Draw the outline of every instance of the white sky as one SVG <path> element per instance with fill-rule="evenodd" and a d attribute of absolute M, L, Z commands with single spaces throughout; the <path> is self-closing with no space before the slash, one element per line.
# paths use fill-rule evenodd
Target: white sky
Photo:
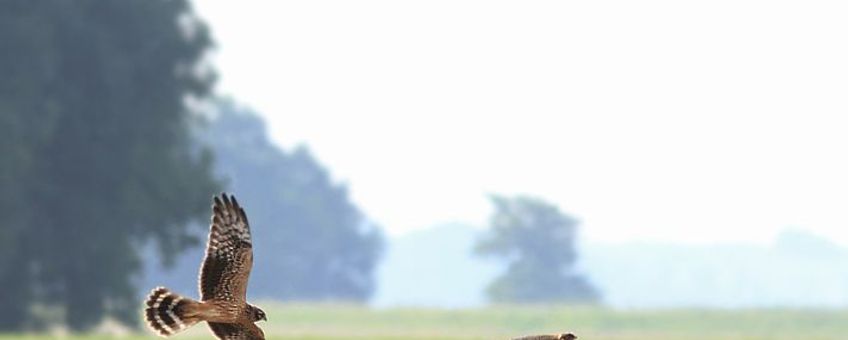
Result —
<path fill-rule="evenodd" d="M 582 221 L 582 235 L 593 243 L 644 240 L 683 242 L 749 241 L 766 242 L 786 227 L 809 230 L 848 243 L 848 1 L 753 1 L 749 0 L 667 1 L 229 1 L 195 0 L 198 13 L 210 23 L 219 46 L 215 62 L 222 78 L 218 90 L 259 111 L 268 119 L 274 140 L 286 147 L 305 142 L 338 179 L 349 183 L 354 201 L 393 235 L 451 220 L 483 224 L 490 209 L 485 193 L 528 193 L 551 200 Z"/>

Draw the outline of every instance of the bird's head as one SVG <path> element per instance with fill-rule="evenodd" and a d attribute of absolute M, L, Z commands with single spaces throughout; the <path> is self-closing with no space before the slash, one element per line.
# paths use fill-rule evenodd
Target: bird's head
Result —
<path fill-rule="evenodd" d="M 564 333 L 559 335 L 559 340 L 572 340 L 577 339 L 577 338 L 574 334 L 570 333 Z"/>
<path fill-rule="evenodd" d="M 261 309 L 255 306 L 251 305 L 249 305 L 252 313 L 253 319 L 254 322 L 263 321 L 267 321 L 267 317 L 264 311 Z"/>

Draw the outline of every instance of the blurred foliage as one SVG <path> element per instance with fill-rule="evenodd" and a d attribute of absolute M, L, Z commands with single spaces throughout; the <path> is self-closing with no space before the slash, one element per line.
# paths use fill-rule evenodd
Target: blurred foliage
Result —
<path fill-rule="evenodd" d="M 520 196 L 513 198 L 494 196 L 490 199 L 496 209 L 490 221 L 490 231 L 476 243 L 475 252 L 481 255 L 499 256 L 510 261 L 506 273 L 495 280 L 487 289 L 488 296 L 496 302 L 541 303 L 565 302 L 570 303 L 594 303 L 600 298 L 598 291 L 582 276 L 574 272 L 573 268 L 577 258 L 575 241 L 578 221 L 560 212 L 557 207 L 538 199 Z"/>
<path fill-rule="evenodd" d="M 265 124 L 258 116 L 246 110 L 241 110 L 230 104 L 225 103 L 220 106 L 219 114 L 207 131 L 205 142 L 216 151 L 215 168 L 219 175 L 230 180 L 229 187 L 236 191 L 247 209 L 256 232 L 265 232 L 256 238 L 255 254 L 256 262 L 251 279 L 251 294 L 260 297 L 287 300 L 366 300 L 374 292 L 376 285 L 374 272 L 383 248 L 383 239 L 379 228 L 369 222 L 350 200 L 346 186 L 333 183 L 328 172 L 304 146 L 287 153 L 274 145 L 267 136 Z"/>
<path fill-rule="evenodd" d="M 220 177 L 228 179 L 228 186 L 244 207 L 250 218 L 254 240 L 255 263 L 250 280 L 249 296 L 254 297 L 287 300 L 334 300 L 363 301 L 370 297 L 376 288 L 375 270 L 383 247 L 383 238 L 379 229 L 368 220 L 350 200 L 347 188 L 341 184 L 335 184 L 326 169 L 303 146 L 290 151 L 280 149 L 268 137 L 265 123 L 258 115 L 227 100 L 221 100 L 216 107 L 217 114 L 210 121 L 208 128 L 199 131 L 200 142 L 215 151 L 214 169 Z M 150 270 L 150 284 L 175 284 L 170 287 L 187 293 L 196 289 L 196 277 L 202 249 L 183 255 L 173 273 Z"/>
<path fill-rule="evenodd" d="M 186 227 L 189 221 L 207 214 L 209 196 L 219 188 L 210 171 L 210 155 L 192 146 L 189 130 L 194 118 L 184 103 L 207 96 L 214 77 L 199 64 L 211 42 L 205 26 L 191 16 L 188 0 L 76 1 L 45 1 L 11 0 L 0 2 L 0 139 L 0 278 L 0 330 L 12 330 L 38 326 L 33 305 L 48 309 L 61 308 L 64 321 L 74 330 L 88 329 L 108 314 L 130 324 L 138 320 L 136 290 L 132 278 L 140 270 L 140 245 L 151 240 L 167 258 L 193 241 Z"/>

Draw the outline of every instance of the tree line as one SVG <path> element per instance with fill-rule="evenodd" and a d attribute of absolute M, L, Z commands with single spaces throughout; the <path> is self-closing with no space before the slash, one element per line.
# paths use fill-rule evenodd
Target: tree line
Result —
<path fill-rule="evenodd" d="M 183 281 L 193 290 L 196 270 L 199 260 L 185 256 L 187 249 L 199 249 L 205 236 L 211 194 L 233 188 L 256 226 L 256 266 L 251 291 L 265 298 L 322 300 L 326 299 L 364 301 L 375 291 L 374 272 L 384 245 L 382 233 L 350 200 L 345 185 L 336 183 L 305 147 L 285 152 L 269 142 L 259 116 L 212 95 L 215 74 L 204 58 L 214 44 L 208 27 L 193 14 L 188 0 L 50 1 L 8 0 L 0 4 L 0 174 L 0 331 L 37 330 L 52 322 L 64 323 L 74 330 L 87 330 L 108 315 L 128 324 L 138 324 L 140 277 L 144 271 L 161 272 L 151 258 L 179 273 L 193 273 Z M 479 254 L 515 258 L 504 275 L 489 289 L 494 300 L 531 302 L 556 298 L 565 301 L 591 301 L 599 296 L 583 278 L 567 270 L 574 263 L 573 238 L 576 223 L 545 202 L 523 199 L 495 198 L 492 234 L 478 245 Z M 210 115 L 199 114 L 191 103 L 210 102 L 217 109 Z M 541 277 L 538 271 L 550 272 L 550 265 L 565 270 L 557 275 Z"/>
<path fill-rule="evenodd" d="M 138 324 L 139 275 L 152 255 L 166 265 L 175 263 L 183 251 L 204 242 L 210 196 L 235 184 L 252 214 L 251 221 L 269 229 L 268 237 L 257 238 L 257 266 L 268 268 L 256 271 L 255 279 L 268 285 L 257 290 L 279 297 L 366 299 L 374 290 L 372 271 L 380 254 L 382 236 L 349 200 L 345 186 L 332 183 L 325 169 L 303 148 L 287 154 L 254 138 L 257 118 L 232 112 L 225 104 L 218 117 L 201 116 L 187 102 L 210 101 L 215 77 L 203 60 L 213 43 L 207 26 L 193 15 L 188 0 L 77 1 L 71 2 L 11 0 L 0 3 L 0 211 L 0 331 L 38 329 L 52 322 L 62 322 L 74 330 L 86 330 L 108 315 L 128 324 Z M 287 277 L 272 286 L 262 276 L 279 272 Z"/>

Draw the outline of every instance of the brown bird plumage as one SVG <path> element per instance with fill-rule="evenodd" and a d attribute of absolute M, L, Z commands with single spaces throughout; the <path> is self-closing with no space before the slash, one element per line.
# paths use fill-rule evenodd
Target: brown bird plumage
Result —
<path fill-rule="evenodd" d="M 149 327 L 158 334 L 165 337 L 175 334 L 201 321 L 206 321 L 217 338 L 224 340 L 264 340 L 264 333 L 254 322 L 267 319 L 265 313 L 260 309 L 246 302 L 246 292 L 248 279 L 253 263 L 253 255 L 250 229 L 246 214 L 234 197 L 224 194 L 214 198 L 212 221 L 204 260 L 200 271 L 199 286 L 201 301 L 197 301 L 177 295 L 162 287 L 155 288 L 146 301 L 145 318 Z"/>

